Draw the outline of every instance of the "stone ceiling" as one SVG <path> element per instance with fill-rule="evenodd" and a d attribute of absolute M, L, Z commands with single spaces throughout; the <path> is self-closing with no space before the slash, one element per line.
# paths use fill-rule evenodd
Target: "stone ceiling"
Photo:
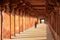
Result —
<path fill-rule="evenodd" d="M 49 5 L 49 9 L 51 7 L 52 8 L 54 6 L 58 6 L 56 5 L 57 1 L 59 4 L 60 1 L 58 0 L 0 0 L 0 7 L 2 4 L 2 6 L 7 4 L 15 6 L 18 8 L 22 5 L 25 6 L 27 5 L 30 9 L 36 11 L 40 13 L 46 13 L 46 9 Z M 52 10 L 53 9 L 51 9 L 51 10 Z M 52 5 L 52 6 L 51 6 L 51 5 Z"/>

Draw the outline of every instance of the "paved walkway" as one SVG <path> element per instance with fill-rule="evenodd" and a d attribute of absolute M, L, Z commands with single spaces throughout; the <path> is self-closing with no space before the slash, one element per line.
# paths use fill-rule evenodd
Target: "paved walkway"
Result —
<path fill-rule="evenodd" d="M 53 38 L 49 29 L 46 24 L 38 24 L 36 29 L 35 27 L 34 29 L 34 26 L 31 28 L 17 35 L 15 35 L 17 36 L 11 39 L 3 39 L 6 40 L 53 40 Z"/>

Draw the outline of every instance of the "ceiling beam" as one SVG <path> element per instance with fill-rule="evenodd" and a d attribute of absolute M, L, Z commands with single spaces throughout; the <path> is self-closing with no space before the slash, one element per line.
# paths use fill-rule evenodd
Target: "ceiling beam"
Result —
<path fill-rule="evenodd" d="M 46 10 L 44 9 L 33 9 L 36 10 Z"/>
<path fill-rule="evenodd" d="M 45 5 L 32 5 L 32 7 L 45 7 Z"/>

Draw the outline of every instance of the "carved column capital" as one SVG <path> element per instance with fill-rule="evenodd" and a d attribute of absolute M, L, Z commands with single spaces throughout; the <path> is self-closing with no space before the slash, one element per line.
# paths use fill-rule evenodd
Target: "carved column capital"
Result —
<path fill-rule="evenodd" d="M 6 12 L 10 12 L 10 8 L 8 4 L 6 5 L 4 5 L 5 11 Z"/>

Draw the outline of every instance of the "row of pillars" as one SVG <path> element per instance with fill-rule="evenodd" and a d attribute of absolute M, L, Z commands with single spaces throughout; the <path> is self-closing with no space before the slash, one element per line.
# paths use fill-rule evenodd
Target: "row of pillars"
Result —
<path fill-rule="evenodd" d="M 57 6 L 56 10 L 52 11 L 51 10 L 49 22 L 52 35 L 53 35 L 54 40 L 60 40 L 60 30 L 59 32 L 60 28 L 60 17 L 59 8 Z"/>
<path fill-rule="evenodd" d="M 20 9 L 14 9 L 14 7 L 10 13 L 10 11 L 8 5 L 6 10 L 5 8 L 2 10 L 0 10 L 0 40 L 4 39 L 5 38 L 11 38 L 15 36 L 17 35 L 15 34 L 19 34 L 24 31 L 30 28 L 34 25 L 35 25 L 35 23 L 37 20 L 38 22 L 37 17 L 33 17 L 28 14 L 30 13 L 26 13 L 23 9 L 19 10 Z M 0 7 L 0 9 L 1 9 L 1 8 Z"/>

